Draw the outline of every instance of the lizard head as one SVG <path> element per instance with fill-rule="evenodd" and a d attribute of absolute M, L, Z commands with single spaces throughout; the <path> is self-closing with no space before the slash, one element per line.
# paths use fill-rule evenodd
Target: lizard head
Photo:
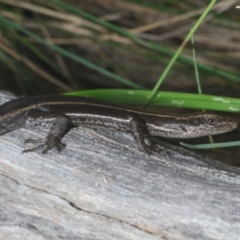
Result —
<path fill-rule="evenodd" d="M 185 123 L 181 124 L 180 125 L 180 126 L 185 134 L 184 134 L 186 138 L 198 137 L 219 134 L 231 131 L 237 128 L 239 124 L 238 120 L 234 118 L 222 115 L 213 113 L 199 113 L 190 116 L 189 119 L 185 119 Z"/>

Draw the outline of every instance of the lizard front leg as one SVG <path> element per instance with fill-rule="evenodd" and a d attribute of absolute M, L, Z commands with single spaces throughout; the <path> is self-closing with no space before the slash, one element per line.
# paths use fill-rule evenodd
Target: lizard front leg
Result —
<path fill-rule="evenodd" d="M 54 148 L 56 148 L 59 153 L 63 148 L 67 145 L 63 143 L 62 144 L 61 139 L 67 131 L 71 125 L 71 119 L 67 116 L 63 114 L 54 113 L 48 112 L 41 112 L 41 116 L 38 120 L 37 115 L 37 114 L 33 115 L 34 121 L 37 123 L 34 125 L 42 125 L 45 119 L 47 121 L 52 121 L 52 125 L 50 130 L 48 134 L 45 138 L 41 139 L 27 139 L 26 138 L 25 143 L 35 143 L 33 144 L 39 143 L 43 143 L 33 148 L 24 150 L 23 153 L 27 152 L 31 152 L 43 149 L 42 153 L 44 154 L 48 152 L 48 150 L 50 150 Z"/>

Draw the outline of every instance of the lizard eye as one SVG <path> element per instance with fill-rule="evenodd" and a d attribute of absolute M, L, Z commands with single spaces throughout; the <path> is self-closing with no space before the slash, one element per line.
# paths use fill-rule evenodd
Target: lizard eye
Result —
<path fill-rule="evenodd" d="M 207 120 L 208 123 L 211 124 L 215 122 L 214 118 L 208 117 Z"/>

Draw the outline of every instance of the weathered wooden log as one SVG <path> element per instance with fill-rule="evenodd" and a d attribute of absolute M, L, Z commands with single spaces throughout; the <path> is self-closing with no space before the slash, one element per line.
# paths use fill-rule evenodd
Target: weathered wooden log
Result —
<path fill-rule="evenodd" d="M 197 155 L 180 147 L 174 147 L 169 150 L 170 156 L 162 155 L 148 155 L 140 151 L 130 135 L 106 130 L 96 130 L 80 127 L 69 132 L 62 140 L 68 145 L 60 154 L 53 150 L 44 155 L 39 152 L 21 154 L 26 147 L 23 142 L 28 138 L 40 138 L 46 135 L 48 129 L 20 129 L 0 136 L 0 239 L 69 239 L 112 239 L 204 239 L 239 239 L 240 233 L 240 170 Z M 1 93 L 1 103 L 11 97 L 5 93 Z"/>

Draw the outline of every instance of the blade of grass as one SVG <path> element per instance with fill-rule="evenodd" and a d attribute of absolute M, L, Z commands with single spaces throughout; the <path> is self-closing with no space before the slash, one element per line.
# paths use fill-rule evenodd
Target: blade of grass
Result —
<path fill-rule="evenodd" d="M 236 113 L 240 112 L 240 99 L 220 96 L 207 95 L 203 94 L 199 95 L 200 94 L 179 93 L 175 92 L 165 92 L 159 91 L 156 96 L 151 103 L 152 105 L 163 106 L 175 107 L 182 108 L 203 109 L 219 111 L 232 112 Z M 111 101 L 116 103 L 125 104 L 135 104 L 144 105 L 149 98 L 151 91 L 143 90 L 133 90 L 111 89 L 102 89 L 100 90 L 89 90 L 85 91 L 69 92 L 65 94 L 70 95 L 74 95 L 91 97 L 104 100 Z"/>
<path fill-rule="evenodd" d="M 199 76 L 198 68 L 196 58 L 195 48 L 194 41 L 194 36 L 191 36 L 191 40 L 193 48 L 192 51 L 193 57 L 194 69 L 196 80 L 198 91 L 199 94 L 202 94 L 202 90 Z"/>
<path fill-rule="evenodd" d="M 211 2 L 205 10 L 189 33 L 184 40 L 176 52 L 172 59 L 169 63 L 159 79 L 157 83 L 153 89 L 145 106 L 145 107 L 150 104 L 150 103 L 156 95 L 159 88 L 163 81 L 167 75 L 178 57 L 182 51 L 186 44 L 190 39 L 201 24 L 207 15 L 210 11 L 213 6 L 216 2 L 216 0 L 212 0 Z"/>
<path fill-rule="evenodd" d="M 240 146 L 240 141 L 233 141 L 231 142 L 217 143 L 205 144 L 201 144 L 193 145 L 185 143 L 180 143 L 181 145 L 187 147 L 191 149 L 205 149 L 218 148 L 229 147 Z"/>

